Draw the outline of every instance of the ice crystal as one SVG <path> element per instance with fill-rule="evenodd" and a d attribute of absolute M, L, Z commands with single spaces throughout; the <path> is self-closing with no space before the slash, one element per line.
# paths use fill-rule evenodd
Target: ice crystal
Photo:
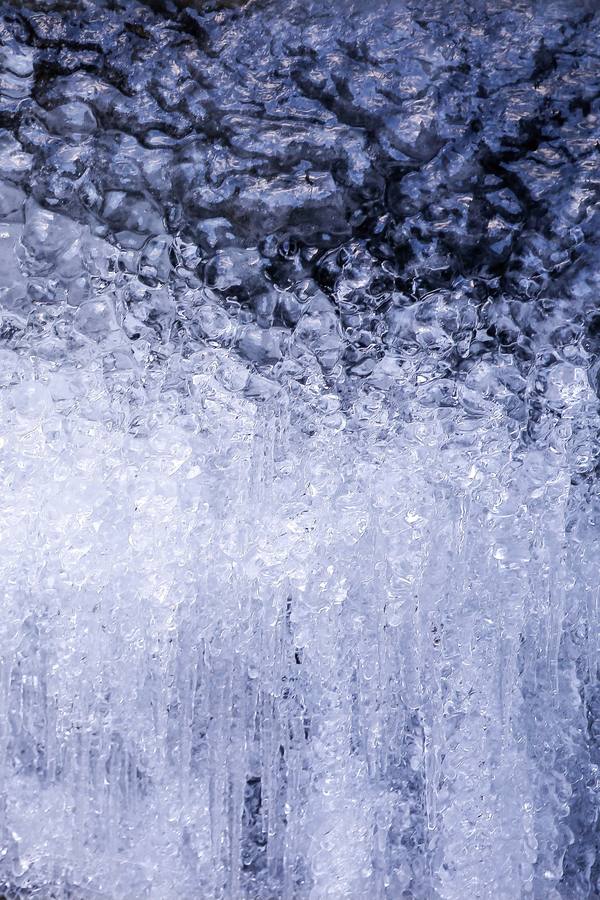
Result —
<path fill-rule="evenodd" d="M 401 900 L 580 900 L 599 896 L 600 641 L 598 439 L 600 254 L 598 250 L 599 20 L 594 3 L 523 0 L 353 2 L 174 0 L 26 0 L 0 8 L 0 159 L 0 890 L 6 897 L 83 900 Z"/>

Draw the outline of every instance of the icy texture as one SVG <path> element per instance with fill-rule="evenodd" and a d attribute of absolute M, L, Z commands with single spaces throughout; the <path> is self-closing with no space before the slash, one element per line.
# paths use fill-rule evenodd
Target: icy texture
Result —
<path fill-rule="evenodd" d="M 600 18 L 593 3 L 486 0 L 475 2 L 162 2 L 30 0 L 2 6 L 0 25 L 0 571 L 0 895 L 47 900 L 578 900 L 600 897 L 600 639 L 599 354 Z"/>

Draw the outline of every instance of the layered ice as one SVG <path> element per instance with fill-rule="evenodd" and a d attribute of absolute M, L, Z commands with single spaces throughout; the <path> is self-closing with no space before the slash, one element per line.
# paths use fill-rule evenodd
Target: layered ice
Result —
<path fill-rule="evenodd" d="M 590 4 L 521 2 L 332 4 L 119 2 L 31 2 L 3 5 L 0 96 L 0 574 L 0 890 L 5 897 L 83 900 L 401 900 L 575 900 L 598 897 L 599 686 L 598 308 L 598 16 Z"/>

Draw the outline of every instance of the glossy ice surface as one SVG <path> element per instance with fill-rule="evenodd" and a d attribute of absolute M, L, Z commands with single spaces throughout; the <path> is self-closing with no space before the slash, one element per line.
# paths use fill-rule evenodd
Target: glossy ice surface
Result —
<path fill-rule="evenodd" d="M 599 897 L 600 683 L 600 506 L 598 492 L 600 357 L 600 15 L 595 2 L 525 0 L 172 2 L 168 0 L 17 0 L 0 8 L 0 890 L 10 900 L 577 900 Z"/>

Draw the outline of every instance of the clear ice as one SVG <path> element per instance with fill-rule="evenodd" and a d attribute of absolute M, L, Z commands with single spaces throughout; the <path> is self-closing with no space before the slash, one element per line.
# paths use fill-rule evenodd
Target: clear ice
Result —
<path fill-rule="evenodd" d="M 6 900 L 577 900 L 600 897 L 600 506 L 598 489 L 600 357 L 600 16 L 595 3 L 553 0 L 333 1 L 283 0 L 25 0 L 0 6 L 0 895 Z"/>

